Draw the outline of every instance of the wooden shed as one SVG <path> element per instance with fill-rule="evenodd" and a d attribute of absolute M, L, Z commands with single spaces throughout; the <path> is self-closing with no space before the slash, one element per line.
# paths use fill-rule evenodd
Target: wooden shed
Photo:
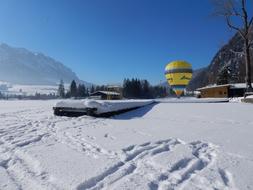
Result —
<path fill-rule="evenodd" d="M 198 90 L 196 91 L 200 91 L 200 97 L 203 98 L 228 98 L 229 96 L 229 94 L 230 84 L 226 84 L 224 85 L 207 86 L 205 87 L 196 89 Z"/>
<path fill-rule="evenodd" d="M 222 98 L 239 97 L 243 97 L 246 89 L 246 84 L 244 83 L 236 83 L 234 84 L 214 85 L 196 89 L 196 90 L 200 92 L 200 97 L 203 98 Z M 253 83 L 252 84 L 253 86 Z"/>

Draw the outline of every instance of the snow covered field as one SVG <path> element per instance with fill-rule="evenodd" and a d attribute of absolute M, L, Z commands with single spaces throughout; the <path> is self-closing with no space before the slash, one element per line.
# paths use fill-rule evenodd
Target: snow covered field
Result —
<path fill-rule="evenodd" d="M 53 115 L 52 107 L 55 105 L 56 101 L 0 101 L 0 189 L 75 189 L 79 190 L 86 189 L 148 189 L 153 190 L 160 189 L 197 189 L 242 190 L 253 189 L 253 104 L 237 103 L 175 103 L 165 102 L 154 104 L 111 118 L 95 118 L 84 116 L 76 118 L 58 117 Z"/>
<path fill-rule="evenodd" d="M 34 95 L 37 93 L 50 95 L 48 94 L 56 94 L 57 92 L 58 86 L 56 85 L 28 85 L 14 84 L 6 82 L 0 81 L 0 89 L 2 93 L 12 95 L 21 95 L 25 96 Z M 70 86 L 67 84 L 65 84 L 66 89 Z"/>

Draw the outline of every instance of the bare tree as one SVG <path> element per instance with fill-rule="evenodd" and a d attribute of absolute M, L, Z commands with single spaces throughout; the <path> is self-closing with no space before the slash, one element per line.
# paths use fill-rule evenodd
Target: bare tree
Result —
<path fill-rule="evenodd" d="M 251 49 L 253 45 L 253 41 L 250 37 L 250 30 L 252 30 L 253 16 L 250 19 L 246 6 L 247 8 L 247 0 L 213 0 L 215 7 L 215 15 L 222 16 L 226 19 L 226 24 L 227 22 L 228 27 L 238 32 L 241 36 L 244 42 L 243 54 L 241 54 L 245 57 L 246 71 L 245 81 L 246 83 L 246 92 L 253 92 L 253 89 L 251 83 L 251 64 L 250 49 Z M 238 20 L 239 19 L 243 25 L 239 26 L 235 25 L 234 22 Z"/>

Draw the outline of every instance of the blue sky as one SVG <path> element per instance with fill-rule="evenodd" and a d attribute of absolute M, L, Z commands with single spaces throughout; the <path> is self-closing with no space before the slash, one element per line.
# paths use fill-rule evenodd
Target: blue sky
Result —
<path fill-rule="evenodd" d="M 165 80 L 163 75 L 165 66 L 168 62 L 175 60 L 186 60 L 191 63 L 194 69 L 208 65 L 217 51 L 234 33 L 227 28 L 223 19 L 212 16 L 213 7 L 209 0 L 95 0 L 0 0 L 0 41 L 16 47 L 23 47 L 36 52 L 41 52 L 54 58 L 71 68 L 81 79 L 98 84 L 116 83 L 121 82 L 125 78 L 136 77 L 149 80 L 153 85 Z"/>

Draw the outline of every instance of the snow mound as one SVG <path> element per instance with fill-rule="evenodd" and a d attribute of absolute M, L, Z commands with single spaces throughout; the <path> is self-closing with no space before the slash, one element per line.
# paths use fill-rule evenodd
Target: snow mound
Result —
<path fill-rule="evenodd" d="M 253 103 L 253 95 L 249 95 L 249 96 L 244 97 L 246 98 L 241 99 L 242 102 L 249 103 Z"/>
<path fill-rule="evenodd" d="M 234 103 L 240 103 L 243 101 L 241 100 L 245 98 L 243 97 L 232 97 L 234 98 L 230 98 L 229 101 L 229 102 Z"/>
<path fill-rule="evenodd" d="M 250 95 L 245 98 L 252 99 L 253 99 L 253 95 Z"/>
<path fill-rule="evenodd" d="M 97 100 L 86 99 L 82 100 L 64 100 L 60 101 L 55 104 L 55 107 L 68 108 L 84 109 L 87 108 L 95 108 L 97 109 L 96 113 L 99 114 L 104 113 L 117 111 L 129 109 L 139 107 L 140 107 L 156 102 L 153 100 Z"/>

